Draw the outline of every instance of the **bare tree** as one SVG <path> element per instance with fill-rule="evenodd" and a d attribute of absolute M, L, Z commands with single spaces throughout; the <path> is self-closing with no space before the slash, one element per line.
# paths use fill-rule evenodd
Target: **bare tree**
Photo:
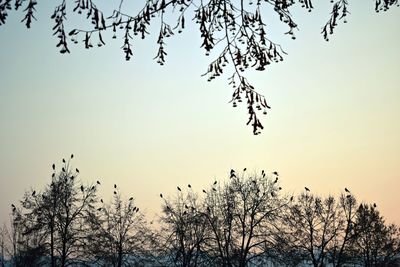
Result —
<path fill-rule="evenodd" d="M 334 240 L 343 226 L 343 219 L 339 216 L 339 212 L 334 197 L 331 196 L 324 198 L 314 195 L 306 191 L 300 195 L 297 199 L 289 208 L 289 212 L 286 216 L 283 222 L 288 227 L 282 228 L 287 240 L 286 244 L 290 244 L 303 255 L 305 260 L 310 262 L 313 266 L 318 267 L 325 266 L 330 246 L 333 245 Z"/>
<path fill-rule="evenodd" d="M 175 198 L 167 198 L 160 194 L 160 196 L 163 200 L 163 214 L 160 219 L 161 223 L 159 238 L 158 243 L 160 247 L 158 254 L 167 261 L 162 263 L 171 266 L 180 266 L 184 267 L 195 266 L 204 266 L 210 264 L 209 258 L 205 250 L 204 245 L 207 233 L 208 226 L 203 210 L 202 199 L 192 189 L 190 184 L 188 190 L 183 190 L 178 186 L 178 191 Z"/>
<path fill-rule="evenodd" d="M 117 38 L 117 33 L 122 37 L 122 49 L 127 61 L 133 56 L 133 39 L 138 38 L 144 39 L 149 33 L 150 24 L 159 23 L 156 60 L 162 66 L 165 62 L 167 53 L 165 49 L 168 38 L 184 30 L 192 18 L 197 25 L 202 42 L 201 46 L 208 57 L 213 50 L 218 50 L 215 59 L 211 61 L 205 74 L 209 81 L 223 74 L 224 70 L 232 64 L 229 84 L 233 87 L 232 102 L 235 108 L 239 102 L 246 102 L 249 119 L 247 124 L 251 124 L 254 134 L 259 134 L 263 127 L 259 118 L 259 113 L 266 113 L 270 107 L 262 94 L 258 93 L 244 75 L 245 69 L 252 69 L 263 72 L 270 64 L 282 61 L 285 53 L 279 44 L 270 39 L 267 29 L 266 16 L 272 12 L 287 29 L 285 33 L 294 40 L 298 24 L 292 16 L 291 10 L 297 5 L 309 11 L 313 9 L 314 5 L 312 0 L 242 0 L 238 1 L 228 0 L 153 0 L 145 1 L 142 7 L 137 10 L 127 9 L 124 0 L 116 1 L 114 10 L 106 10 L 97 6 L 93 0 L 76 0 L 71 9 L 67 8 L 67 0 L 62 0 L 55 8 L 51 18 L 54 22 L 53 30 L 58 42 L 57 46 L 61 53 L 70 53 L 69 42 L 78 43 L 82 41 L 87 49 L 93 48 L 92 40 L 96 42 L 98 47 L 105 45 L 103 36 L 106 31 L 112 31 L 113 38 Z M 0 25 L 4 24 L 13 3 L 15 10 L 22 9 L 23 17 L 22 21 L 29 29 L 35 17 L 37 0 L 1 0 L 0 5 Z M 329 36 L 334 32 L 339 22 L 345 22 L 349 12 L 348 0 L 331 0 L 332 10 L 328 20 L 322 27 L 322 35 L 325 40 L 329 40 Z M 67 15 L 72 12 L 80 14 L 84 13 L 94 27 L 89 29 L 73 29 L 68 33 L 66 21 Z M 375 12 L 386 11 L 398 4 L 398 0 L 375 0 Z"/>
<path fill-rule="evenodd" d="M 350 192 L 347 194 L 341 194 L 338 205 L 338 210 L 340 218 L 341 219 L 337 219 L 338 224 L 338 230 L 329 249 L 329 258 L 333 265 L 338 267 L 342 266 L 348 262 L 355 261 L 352 257 L 350 247 L 351 243 L 355 238 L 354 226 L 357 209 L 357 203 L 355 198 Z"/>
<path fill-rule="evenodd" d="M 81 229 L 83 220 L 87 210 L 92 208 L 96 200 L 96 185 L 85 186 L 78 182 L 79 169 L 72 170 L 70 163 L 70 158 L 67 162 L 64 158 L 60 173 L 55 173 L 55 165 L 52 166 L 54 172 L 52 175 L 52 180 L 50 184 L 46 186 L 43 192 L 39 192 L 33 189 L 26 193 L 21 203 L 23 208 L 14 210 L 14 228 L 20 230 L 13 234 L 15 240 L 21 240 L 22 238 L 35 237 L 31 242 L 36 242 L 36 247 L 46 251 L 50 257 L 50 261 L 51 266 L 65 266 L 69 265 L 72 259 L 82 254 L 82 242 L 85 232 Z"/>
<path fill-rule="evenodd" d="M 247 174 L 245 169 L 240 175 L 231 169 L 230 178 L 225 185 L 219 185 L 215 182 L 206 194 L 205 205 L 207 222 L 210 226 L 210 233 L 207 242 L 209 249 L 209 253 L 215 257 L 217 266 L 247 266 L 251 263 L 255 263 L 260 261 L 274 245 L 273 232 L 276 226 L 280 213 L 287 204 L 286 200 L 280 196 L 280 192 L 281 188 L 278 183 L 278 175 L 273 175 L 276 177 L 266 176 L 263 170 L 261 173 Z"/>
<path fill-rule="evenodd" d="M 146 243 L 151 237 L 151 232 L 148 228 L 143 214 L 139 211 L 139 207 L 134 205 L 134 200 L 131 196 L 128 201 L 123 199 L 119 190 L 115 184 L 112 204 L 105 204 L 102 199 L 100 206 L 96 209 L 89 211 L 87 218 L 88 229 L 89 233 L 86 238 L 87 245 L 86 248 L 86 253 L 92 256 L 95 262 L 103 266 L 113 266 L 115 267 L 139 265 L 147 261 L 147 256 L 146 248 L 150 245 Z"/>
<path fill-rule="evenodd" d="M 394 225 L 386 226 L 383 218 L 377 209 L 375 204 L 373 205 L 361 204 L 358 209 L 355 224 L 355 230 L 356 238 L 353 243 L 353 248 L 357 254 L 362 260 L 362 264 L 367 267 L 376 266 L 388 266 L 400 252 L 400 239 L 399 228 Z"/>
<path fill-rule="evenodd" d="M 1 227 L 0 228 L 0 265 L 1 267 L 5 267 L 6 252 L 7 248 L 6 249 L 7 243 L 6 243 L 8 232 L 7 226 L 5 224 Z"/>

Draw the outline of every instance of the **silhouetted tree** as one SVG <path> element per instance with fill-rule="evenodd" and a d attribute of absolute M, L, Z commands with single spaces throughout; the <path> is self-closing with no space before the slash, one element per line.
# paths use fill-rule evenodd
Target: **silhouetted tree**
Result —
<path fill-rule="evenodd" d="M 248 266 L 249 263 L 260 263 L 262 256 L 267 256 L 269 251 L 276 245 L 273 238 L 272 230 L 277 227 L 279 215 L 287 203 L 286 199 L 281 197 L 278 181 L 278 176 L 272 177 L 265 175 L 264 170 L 261 174 L 257 173 L 251 175 L 244 172 L 239 175 L 232 169 L 230 177 L 226 184 L 220 185 L 215 184 L 210 188 L 206 194 L 205 205 L 205 212 L 210 230 L 209 236 L 207 239 L 208 253 L 214 257 L 217 266 Z"/>
<path fill-rule="evenodd" d="M 353 243 L 353 247 L 356 253 L 362 260 L 362 264 L 367 267 L 376 266 L 387 266 L 400 254 L 400 237 L 399 228 L 394 225 L 386 226 L 382 215 L 381 217 L 375 205 L 361 204 L 358 209 L 355 225 L 355 233 L 357 237 Z"/>
<path fill-rule="evenodd" d="M 92 210 L 88 213 L 87 220 L 89 234 L 86 239 L 86 254 L 91 256 L 98 265 L 103 266 L 112 266 L 116 267 L 140 265 L 143 264 L 148 256 L 146 250 L 149 247 L 148 240 L 152 238 L 152 234 L 148 227 L 143 215 L 135 205 L 133 198 L 126 200 L 123 199 L 119 190 L 114 188 L 113 200 L 111 204 L 102 203 L 97 209 Z"/>
<path fill-rule="evenodd" d="M 341 194 L 338 205 L 338 210 L 340 218 L 336 222 L 340 222 L 338 231 L 333 240 L 333 244 L 330 246 L 328 258 L 333 265 L 337 267 L 342 266 L 348 262 L 354 261 L 354 255 L 352 255 L 350 247 L 351 243 L 355 238 L 354 226 L 357 209 L 357 204 L 356 200 L 354 196 L 350 194 Z"/>
<path fill-rule="evenodd" d="M 171 199 L 164 198 L 161 193 L 163 201 L 163 214 L 161 218 L 160 236 L 158 243 L 160 247 L 159 252 L 160 258 L 165 258 L 167 261 L 162 263 L 171 266 L 180 266 L 184 267 L 195 266 L 205 266 L 210 264 L 209 256 L 205 253 L 204 243 L 206 238 L 208 227 L 200 197 L 190 188 L 186 191 L 182 191 L 178 186 L 178 191 L 176 197 Z"/>
<path fill-rule="evenodd" d="M 38 192 L 34 190 L 27 192 L 21 202 L 22 208 L 15 211 L 14 221 L 18 222 L 17 226 L 24 237 L 32 236 L 36 236 L 37 248 L 41 247 L 41 251 L 45 250 L 50 259 L 51 266 L 67 266 L 69 259 L 82 255 L 83 249 L 83 245 L 82 241 L 85 236 L 85 231 L 82 231 L 84 217 L 88 210 L 93 209 L 96 198 L 96 185 L 84 186 L 77 179 L 79 173 L 79 169 L 72 170 L 69 159 L 68 161 L 63 160 L 62 169 L 59 173 L 56 173 L 54 164 L 51 183 L 45 187 L 44 192 Z M 22 238 L 16 237 L 18 240 Z"/>
<path fill-rule="evenodd" d="M 0 226 L 0 265 L 1 267 L 5 267 L 5 263 L 6 253 L 7 247 L 6 249 L 7 244 L 6 241 L 8 233 L 7 228 L 8 227 L 4 224 L 1 228 Z"/>
<path fill-rule="evenodd" d="M 343 226 L 343 220 L 340 216 L 334 197 L 330 196 L 325 199 L 307 192 L 301 194 L 293 204 L 289 208 L 289 212 L 287 216 L 283 221 L 288 227 L 284 229 L 287 239 L 286 243 L 291 245 L 303 255 L 305 256 L 305 260 L 311 262 L 312 266 L 319 267 L 325 266 L 329 250 L 333 243 L 335 238 Z"/>
<path fill-rule="evenodd" d="M 54 22 L 53 31 L 58 41 L 57 45 L 62 53 L 70 53 L 68 45 L 69 41 L 76 43 L 82 40 L 86 49 L 93 48 L 92 40 L 96 42 L 98 47 L 105 45 L 103 36 L 106 31 L 112 31 L 115 39 L 118 31 L 122 38 L 122 49 L 127 61 L 133 56 L 133 38 L 139 38 L 144 39 L 149 33 L 149 29 L 156 19 L 160 25 L 157 42 L 158 50 L 155 58 L 159 64 L 163 66 L 167 54 L 165 50 L 167 39 L 176 33 L 180 33 L 187 27 L 188 21 L 193 20 L 197 24 L 202 41 L 201 46 L 207 55 L 218 47 L 218 53 L 215 59 L 211 61 L 205 74 L 210 81 L 221 75 L 230 62 L 232 74 L 229 78 L 229 83 L 234 89 L 231 101 L 234 107 L 240 102 L 246 101 L 249 118 L 247 124 L 251 124 L 254 134 L 259 134 L 263 127 L 259 119 L 259 112 L 266 114 L 270 107 L 262 94 L 258 93 L 242 73 L 247 69 L 251 68 L 262 72 L 272 63 L 282 61 L 285 53 L 279 45 L 269 38 L 265 15 L 273 13 L 287 28 L 287 35 L 295 40 L 295 30 L 299 27 L 292 15 L 291 11 L 297 4 L 309 11 L 314 8 L 313 0 L 269 0 L 265 1 L 255 0 L 238 1 L 226 0 L 211 0 L 207 1 L 195 0 L 148 0 L 136 12 L 131 10 L 125 11 L 124 0 L 116 1 L 114 10 L 104 11 L 95 4 L 93 0 L 76 0 L 71 10 L 79 14 L 86 13 L 86 18 L 91 21 L 93 28 L 89 29 L 74 29 L 68 32 L 66 28 L 67 14 L 71 13 L 66 0 L 62 0 L 57 4 L 51 17 Z M 30 28 L 35 15 L 37 0 L 0 0 L 0 25 L 5 23 L 10 9 L 22 9 L 24 16 L 21 22 L 25 23 L 26 27 Z M 322 28 L 322 35 L 326 41 L 332 33 L 340 21 L 346 22 L 349 11 L 348 0 L 332 0 L 332 9 L 330 17 Z M 375 12 L 386 11 L 398 4 L 398 0 L 375 0 Z"/>

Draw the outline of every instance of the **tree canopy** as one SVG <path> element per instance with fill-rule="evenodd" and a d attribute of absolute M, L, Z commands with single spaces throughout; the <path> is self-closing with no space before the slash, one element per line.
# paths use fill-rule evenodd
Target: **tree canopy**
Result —
<path fill-rule="evenodd" d="M 257 135 L 264 128 L 259 117 L 261 113 L 265 115 L 270 107 L 264 95 L 257 91 L 244 74 L 244 70 L 251 69 L 263 72 L 269 64 L 282 61 L 286 54 L 280 45 L 269 38 L 265 16 L 273 13 L 288 30 L 284 33 L 292 39 L 296 39 L 295 32 L 298 28 L 298 24 L 291 12 L 295 6 L 300 6 L 310 13 L 314 7 L 314 1 L 310 0 L 199 0 L 146 0 L 141 8 L 133 12 L 131 8 L 127 8 L 124 0 L 115 1 L 115 8 L 107 9 L 99 8 L 93 0 L 76 0 L 67 4 L 67 0 L 61 0 L 54 8 L 54 12 L 51 17 L 53 21 L 53 34 L 58 40 L 57 46 L 61 54 L 70 53 L 70 43 L 82 43 L 87 50 L 96 46 L 100 47 L 106 44 L 103 36 L 108 30 L 113 33 L 112 38 L 122 38 L 122 50 L 126 60 L 130 60 L 134 55 L 133 40 L 138 39 L 145 39 L 149 34 L 151 24 L 159 25 L 157 44 L 156 62 L 161 65 L 165 63 L 167 54 L 165 46 L 168 39 L 187 28 L 187 21 L 192 20 L 197 24 L 202 41 L 201 46 L 207 57 L 214 49 L 217 56 L 211 59 L 207 69 L 203 75 L 210 81 L 223 74 L 224 70 L 229 68 L 228 84 L 234 89 L 230 102 L 235 107 L 242 102 L 246 102 L 248 115 L 247 125 L 251 125 L 253 134 Z M 0 0 L 0 26 L 5 24 L 11 9 L 22 12 L 22 21 L 28 29 L 32 26 L 36 15 L 37 0 Z M 322 24 L 321 35 L 327 42 L 340 22 L 346 23 L 346 17 L 350 14 L 348 0 L 330 0 L 331 11 L 326 22 Z M 66 21 L 70 13 L 82 14 L 83 18 L 90 21 L 92 26 L 88 29 L 82 26 L 69 26 Z M 399 6 L 398 0 L 375 0 L 374 7 L 376 12 L 386 11 L 395 6 Z M 92 44 L 97 41 L 97 45 Z"/>
<path fill-rule="evenodd" d="M 231 170 L 225 179 L 212 181 L 208 186 L 202 189 L 189 184 L 176 186 L 177 191 L 172 194 L 158 194 L 162 210 L 149 222 L 133 197 L 126 198 L 121 194 L 119 185 L 113 184 L 111 200 L 100 198 L 98 192 L 102 185 L 101 180 L 83 185 L 78 169 L 72 168 L 72 156 L 61 164 L 61 169 L 54 164 L 51 177 L 45 187 L 27 190 L 19 202 L 11 205 L 11 224 L 0 228 L 0 261 L 7 266 L 134 266 L 174 266 L 181 267 L 204 266 L 242 267 L 253 266 L 359 266 L 399 266 L 400 240 L 400 228 L 396 225 L 385 222 L 376 204 L 359 203 L 347 187 L 339 196 L 320 196 L 307 188 L 296 195 L 285 193 L 278 172 L 255 172 Z"/>

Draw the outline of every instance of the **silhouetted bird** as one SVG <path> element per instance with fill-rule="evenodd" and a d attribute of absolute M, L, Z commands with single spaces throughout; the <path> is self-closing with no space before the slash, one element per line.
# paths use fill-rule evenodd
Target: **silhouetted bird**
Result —
<path fill-rule="evenodd" d="M 274 171 L 273 174 L 277 176 L 279 176 L 278 172 L 276 171 Z"/>
<path fill-rule="evenodd" d="M 218 191 L 214 188 L 212 188 L 213 191 Z"/>
<path fill-rule="evenodd" d="M 185 211 L 184 210 L 183 215 L 186 215 L 188 213 Z"/>
<path fill-rule="evenodd" d="M 76 172 L 79 173 L 79 169 L 76 168 Z"/>
<path fill-rule="evenodd" d="M 54 172 L 52 175 L 52 178 L 54 178 L 55 174 Z"/>
<path fill-rule="evenodd" d="M 63 157 L 62 161 L 64 164 L 66 162 L 64 158 Z"/>
<path fill-rule="evenodd" d="M 275 196 L 274 192 L 271 192 L 271 196 L 274 197 Z"/>
<path fill-rule="evenodd" d="M 160 192 L 160 197 L 163 198 L 163 194 L 161 193 Z"/>
<path fill-rule="evenodd" d="M 243 171 L 245 172 L 247 169 L 248 168 L 244 168 Z"/>
<path fill-rule="evenodd" d="M 178 185 L 177 187 L 177 190 L 180 191 L 181 191 L 181 189 Z"/>
<path fill-rule="evenodd" d="M 290 201 L 293 201 L 293 196 L 291 196 Z"/>
<path fill-rule="evenodd" d="M 188 188 L 191 188 L 191 186 L 192 185 L 188 184 Z"/>
<path fill-rule="evenodd" d="M 166 206 L 167 210 L 171 210 L 169 206 L 168 205 Z"/>
<path fill-rule="evenodd" d="M 94 190 L 95 188 L 95 186 L 92 186 L 91 190 Z"/>
<path fill-rule="evenodd" d="M 114 184 L 114 188 L 117 188 L 117 186 L 118 185 Z"/>
<path fill-rule="evenodd" d="M 197 210 L 193 207 L 191 207 L 191 210 L 193 211 Z"/>
<path fill-rule="evenodd" d="M 83 193 L 84 189 L 83 184 L 80 188 Z"/>
<path fill-rule="evenodd" d="M 210 208 L 208 207 L 207 206 L 207 211 L 210 212 Z"/>
<path fill-rule="evenodd" d="M 377 207 L 376 203 L 373 203 L 373 207 L 376 208 Z"/>
<path fill-rule="evenodd" d="M 73 180 L 74 178 L 74 176 L 71 176 L 70 179 Z"/>
<path fill-rule="evenodd" d="M 350 195 L 346 195 L 347 198 L 350 198 L 352 196 Z"/>
<path fill-rule="evenodd" d="M 55 170 L 55 164 L 52 164 L 52 169 Z"/>
<path fill-rule="evenodd" d="M 306 192 L 307 191 L 310 191 L 309 188 L 305 187 Z"/>
<path fill-rule="evenodd" d="M 216 181 L 212 184 L 215 185 L 217 184 L 217 181 Z"/>
<path fill-rule="evenodd" d="M 112 193 L 117 194 L 117 192 L 115 191 Z"/>
<path fill-rule="evenodd" d="M 35 189 L 32 193 L 32 196 L 35 196 L 36 192 Z"/>
<path fill-rule="evenodd" d="M 274 182 L 274 184 L 276 184 L 278 180 L 278 178 L 277 176 Z"/>
<path fill-rule="evenodd" d="M 345 187 L 345 192 L 350 193 L 350 191 L 346 188 Z"/>
<path fill-rule="evenodd" d="M 277 188 L 280 190 L 282 190 L 282 187 Z"/>
<path fill-rule="evenodd" d="M 137 212 L 139 212 L 139 208 L 137 206 L 136 211 Z"/>
<path fill-rule="evenodd" d="M 186 205 L 184 205 L 186 209 L 190 208 L 185 204 Z"/>
<path fill-rule="evenodd" d="M 73 159 L 74 155 L 72 153 L 71 155 L 71 159 Z"/>
<path fill-rule="evenodd" d="M 100 203 L 103 203 L 103 199 L 99 200 L 102 202 Z"/>
<path fill-rule="evenodd" d="M 62 166 L 62 171 L 65 172 L 65 168 L 63 167 Z"/>
<path fill-rule="evenodd" d="M 203 193 L 207 193 L 206 190 L 203 189 L 203 191 L 202 189 Z"/>
<path fill-rule="evenodd" d="M 98 180 L 97 183 L 98 185 L 102 185 L 101 184 Z"/>
<path fill-rule="evenodd" d="M 133 199 L 133 197 L 131 197 L 130 196 L 129 201 L 132 201 Z"/>
<path fill-rule="evenodd" d="M 236 177 L 235 172 L 233 169 L 231 169 L 230 174 L 230 178 Z"/>
<path fill-rule="evenodd" d="M 12 210 L 13 211 L 17 210 L 16 209 L 15 205 L 13 204 L 11 204 Z"/>
<path fill-rule="evenodd" d="M 101 211 L 102 208 L 99 208 L 96 210 Z"/>

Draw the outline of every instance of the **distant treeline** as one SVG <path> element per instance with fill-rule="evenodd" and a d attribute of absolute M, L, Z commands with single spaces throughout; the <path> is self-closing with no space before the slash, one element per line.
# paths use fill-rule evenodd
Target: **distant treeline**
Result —
<path fill-rule="evenodd" d="M 18 204 L 12 204 L 11 225 L 2 227 L 0 235 L 1 255 L 1 266 L 159 266 L 220 266 L 224 267 L 265 266 L 300 266 L 309 265 L 318 267 L 327 266 L 400 266 L 400 230 L 398 226 L 386 224 L 375 204 L 357 203 L 355 196 L 346 188 L 339 197 L 314 195 L 307 187 L 302 194 L 294 196 L 283 193 L 277 172 L 269 173 L 250 173 L 245 169 L 239 172 L 231 169 L 229 177 L 222 182 L 213 181 L 209 187 L 198 191 L 193 189 L 190 184 L 177 188 L 177 194 L 172 196 L 160 195 L 162 211 L 157 222 L 148 221 L 135 203 L 133 198 L 123 198 L 116 184 L 111 203 L 107 203 L 96 194 L 101 180 L 85 186 L 79 178 L 79 170 L 72 168 L 69 160 L 64 160 L 58 172 L 54 164 L 51 181 L 41 190 L 28 190 Z"/>

